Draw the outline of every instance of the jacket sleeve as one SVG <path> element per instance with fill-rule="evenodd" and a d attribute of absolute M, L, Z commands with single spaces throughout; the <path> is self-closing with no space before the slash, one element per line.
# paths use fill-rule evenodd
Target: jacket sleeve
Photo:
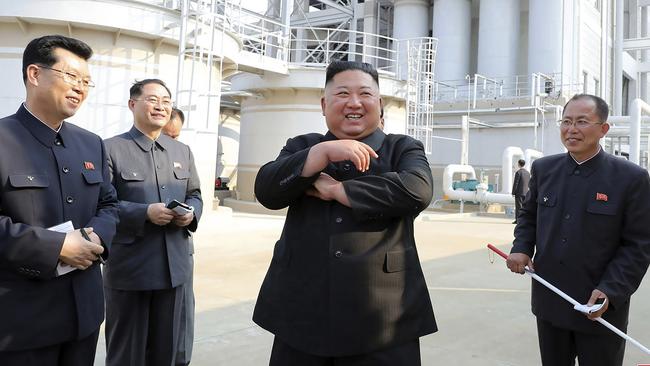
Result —
<path fill-rule="evenodd" d="M 379 217 L 391 217 L 416 216 L 430 204 L 433 194 L 433 180 L 430 168 L 421 142 L 410 138 L 405 138 L 398 142 L 394 152 L 397 156 L 393 171 L 383 173 L 376 175 L 367 175 L 344 181 L 343 185 L 355 216 L 360 219 L 369 219 Z"/>
<path fill-rule="evenodd" d="M 648 268 L 650 261 L 650 215 L 650 178 L 644 170 L 625 191 L 625 208 L 621 233 L 620 245 L 608 265 L 597 287 L 607 295 L 614 306 L 624 303 L 638 288 Z"/>
<path fill-rule="evenodd" d="M 193 155 L 190 148 L 187 147 L 190 175 L 187 184 L 185 203 L 190 206 L 194 207 L 194 220 L 187 226 L 187 230 L 194 232 L 196 231 L 202 212 L 202 200 L 200 186 L 200 182 L 194 161 Z"/>
<path fill-rule="evenodd" d="M 6 216 L 0 215 L 0 266 L 10 268 L 18 273 L 31 278 L 36 278 L 47 279 L 55 276 L 55 270 L 59 256 L 66 234 L 52 231 L 43 228 L 20 223 L 14 223 L 10 217 Z"/>
<path fill-rule="evenodd" d="M 103 160 L 102 168 L 103 182 L 101 183 L 99 196 L 98 198 L 96 215 L 89 220 L 87 227 L 92 227 L 94 232 L 99 236 L 105 249 L 105 253 L 101 256 L 107 258 L 110 250 L 110 246 L 116 231 L 117 225 L 119 221 L 117 195 L 115 189 L 111 183 L 110 174 L 106 150 L 104 144 L 98 136 L 101 147 Z"/>
<path fill-rule="evenodd" d="M 531 177 L 529 183 L 529 190 L 524 201 L 524 203 L 517 218 L 517 224 L 514 231 L 515 238 L 513 243 L 513 247 L 510 253 L 523 253 L 532 258 L 535 253 L 537 221 L 537 178 L 538 174 L 535 173 L 537 165 L 534 161 L 531 170 Z"/>
<path fill-rule="evenodd" d="M 306 136 L 300 136 L 295 138 L 289 139 L 277 158 L 261 167 L 256 177 L 255 184 L 255 195 L 257 200 L 268 209 L 281 209 L 287 207 L 299 198 L 303 196 L 305 191 L 315 182 L 319 175 L 318 173 L 311 177 L 300 177 L 310 149 L 317 141 L 308 142 L 310 139 Z"/>

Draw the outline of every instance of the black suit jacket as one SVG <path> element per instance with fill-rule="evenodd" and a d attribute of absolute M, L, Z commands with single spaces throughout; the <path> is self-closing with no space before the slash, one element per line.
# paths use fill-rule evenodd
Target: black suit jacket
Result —
<path fill-rule="evenodd" d="M 604 318 L 623 330 L 627 323 L 630 297 L 638 287 L 647 269 L 650 258 L 650 181 L 647 171 L 627 161 L 601 151 L 595 157 L 581 165 L 577 164 L 569 154 L 555 155 L 536 160 L 533 164 L 529 192 L 518 219 L 512 253 L 525 253 L 530 256 L 534 255 L 534 266 L 537 273 L 582 304 L 587 302 L 593 289 L 599 288 L 610 298 L 610 308 L 604 313 Z M 551 322 L 560 327 L 591 333 L 602 333 L 610 331 L 574 310 L 570 304 L 533 280 L 532 293 L 532 311 L 540 318 Z"/>
<path fill-rule="evenodd" d="M 84 271 L 78 270 L 55 278 L 55 270 L 65 235 L 45 229 L 71 219 L 75 228 L 92 227 L 109 250 L 117 222 L 117 202 L 115 192 L 110 183 L 104 148 L 100 137 L 65 121 L 58 134 L 42 123 L 21 106 L 17 113 L 0 120 L 0 351 L 32 349 L 85 337 L 98 329 L 103 320 L 104 303 L 100 268 L 96 263 Z"/>
<path fill-rule="evenodd" d="M 380 158 L 372 160 L 368 171 L 361 173 L 348 161 L 330 165 L 323 171 L 342 182 L 352 207 L 348 208 L 334 201 L 324 201 L 304 194 L 319 175 L 306 178 L 300 176 L 310 148 L 321 141 L 337 139 L 331 134 L 308 134 L 289 139 L 277 159 L 263 166 L 258 173 L 255 184 L 256 197 L 265 206 L 272 209 L 289 208 L 282 236 L 275 245 L 272 262 L 262 285 L 253 316 L 254 321 L 293 347 L 307 353 L 324 356 L 339 356 L 365 353 L 412 340 L 437 330 L 429 295 L 418 257 L 413 232 L 413 220 L 430 202 L 432 195 L 432 176 L 421 143 L 404 135 L 386 135 L 378 130 L 363 140 L 376 151 Z"/>
<path fill-rule="evenodd" d="M 529 190 L 528 187 L 530 178 L 530 174 L 525 168 L 521 168 L 515 172 L 511 195 L 516 196 L 525 196 Z"/>
<path fill-rule="evenodd" d="M 112 255 L 104 269 L 105 285 L 109 288 L 124 290 L 146 290 L 167 289 L 176 287 L 188 281 L 190 273 L 190 234 L 196 230 L 202 211 L 202 203 L 199 180 L 190 147 L 163 134 L 154 142 L 134 127 L 130 131 L 106 140 L 109 162 L 111 180 L 116 189 L 119 201 L 120 222 L 114 242 Z M 146 214 L 148 204 L 162 202 L 167 203 L 175 199 L 194 207 L 195 218 L 189 226 L 181 228 L 171 223 L 164 226 L 159 226 L 149 222 Z"/>

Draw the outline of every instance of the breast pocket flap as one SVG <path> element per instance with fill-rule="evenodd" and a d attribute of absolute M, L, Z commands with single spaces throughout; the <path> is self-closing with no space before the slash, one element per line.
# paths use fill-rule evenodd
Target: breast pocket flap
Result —
<path fill-rule="evenodd" d="M 607 215 L 616 215 L 617 210 L 617 206 L 612 204 L 606 204 L 602 202 L 591 202 L 587 207 L 587 212 L 596 214 Z"/>
<path fill-rule="evenodd" d="M 144 181 L 144 176 L 142 173 L 134 171 L 122 171 L 120 175 L 123 180 L 128 181 Z"/>
<path fill-rule="evenodd" d="M 94 184 L 98 183 L 103 182 L 103 177 L 101 172 L 99 171 L 90 170 L 86 170 L 81 172 L 84 177 L 85 181 L 89 184 Z"/>
<path fill-rule="evenodd" d="M 191 176 L 190 175 L 189 171 L 182 170 L 178 169 L 175 169 L 174 172 L 176 179 L 187 179 Z"/>
<path fill-rule="evenodd" d="M 15 188 L 44 188 L 49 186 L 49 179 L 47 175 L 39 175 L 19 174 L 14 175 L 9 175 L 9 181 L 10 185 Z"/>

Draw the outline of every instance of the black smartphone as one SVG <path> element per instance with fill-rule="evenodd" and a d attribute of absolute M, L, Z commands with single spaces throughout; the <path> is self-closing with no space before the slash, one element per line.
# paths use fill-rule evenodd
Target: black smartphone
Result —
<path fill-rule="evenodd" d="M 172 210 L 177 213 L 177 214 L 182 215 L 193 212 L 193 207 L 190 206 L 177 200 L 171 200 L 166 206 L 167 208 Z"/>

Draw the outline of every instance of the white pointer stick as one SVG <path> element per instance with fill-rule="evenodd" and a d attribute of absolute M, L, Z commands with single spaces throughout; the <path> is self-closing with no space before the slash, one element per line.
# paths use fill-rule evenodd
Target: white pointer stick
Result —
<path fill-rule="evenodd" d="M 525 272 L 534 279 L 570 303 L 575 306 L 582 305 L 568 295 L 533 272 L 531 272 L 526 266 Z M 622 338 L 638 347 L 640 349 L 645 353 L 650 355 L 650 350 L 636 340 L 620 330 L 605 320 L 600 317 L 593 319 L 600 323 Z M 488 248 L 496 253 L 505 259 L 509 258 L 506 254 L 491 244 L 487 244 Z"/>

